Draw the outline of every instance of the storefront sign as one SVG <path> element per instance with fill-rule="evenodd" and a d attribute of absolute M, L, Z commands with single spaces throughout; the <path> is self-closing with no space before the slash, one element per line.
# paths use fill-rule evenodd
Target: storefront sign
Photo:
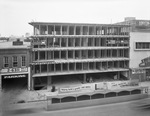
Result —
<path fill-rule="evenodd" d="M 108 89 L 111 89 L 109 90 L 114 89 L 121 89 L 122 88 L 131 86 L 131 81 L 116 81 L 114 82 L 107 82 L 107 85 Z"/>
<path fill-rule="evenodd" d="M 89 85 L 84 84 L 80 86 L 78 86 L 72 87 L 74 86 L 70 87 L 72 86 L 69 87 L 59 88 L 59 93 L 68 93 L 75 92 L 79 92 L 87 90 L 89 91 L 93 90 L 94 87 L 93 84 L 87 84 Z"/>
<path fill-rule="evenodd" d="M 28 77 L 28 75 L 26 74 L 19 74 L 17 75 L 2 75 L 2 78 L 6 79 L 9 78 L 21 78 Z"/>
<path fill-rule="evenodd" d="M 132 69 L 132 74 L 138 74 L 145 73 L 145 70 L 141 69 Z"/>
<path fill-rule="evenodd" d="M 129 80 L 127 81 L 118 81 L 108 82 L 104 82 L 94 83 L 84 84 L 80 86 L 74 86 L 59 88 L 59 91 L 57 92 L 61 93 L 65 93 L 80 92 L 90 91 L 99 90 L 104 91 L 109 89 L 110 90 L 121 89 L 127 87 L 137 86 L 139 85 L 139 81 L 137 80 Z"/>
<path fill-rule="evenodd" d="M 8 72 L 8 69 L 2 69 L 1 72 L 4 73 Z"/>
<path fill-rule="evenodd" d="M 2 73 L 6 73 L 19 72 L 27 72 L 28 70 L 28 68 L 26 67 L 22 68 L 14 68 L 2 69 L 1 71 Z"/>

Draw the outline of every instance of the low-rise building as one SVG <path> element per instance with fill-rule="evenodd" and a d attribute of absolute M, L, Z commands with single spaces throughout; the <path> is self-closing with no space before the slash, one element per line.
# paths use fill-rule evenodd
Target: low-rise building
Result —
<path fill-rule="evenodd" d="M 29 42 L 25 42 L 21 41 L 18 39 L 17 41 L 13 41 L 3 42 L 0 43 L 0 89 L 4 89 L 9 87 L 26 86 L 27 89 L 30 89 L 29 83 L 30 77 L 30 69 L 29 65 L 30 59 L 30 44 Z M 23 84 L 25 85 L 20 85 Z"/>
<path fill-rule="evenodd" d="M 134 17 L 128 17 L 124 19 L 126 20 L 117 24 L 121 24 L 130 25 L 130 64 L 129 66 L 131 70 L 131 78 L 137 78 L 142 81 L 149 80 L 150 78 L 150 20 L 139 20 Z"/>

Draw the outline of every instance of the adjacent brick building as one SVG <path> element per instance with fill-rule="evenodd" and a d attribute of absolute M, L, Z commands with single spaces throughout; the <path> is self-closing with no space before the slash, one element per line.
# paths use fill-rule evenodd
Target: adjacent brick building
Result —
<path fill-rule="evenodd" d="M 25 42 L 18 40 L 13 42 L 11 41 L 5 42 L 1 42 L 0 45 L 0 89 L 7 88 L 7 86 L 11 86 L 9 84 L 15 83 L 14 84 L 13 86 L 15 87 L 15 84 L 19 84 L 19 82 L 24 81 L 24 84 L 26 84 L 26 88 L 30 90 L 30 86 L 28 84 L 30 77 L 30 69 L 29 65 L 30 59 L 30 44 L 29 42 Z M 21 81 L 17 81 L 20 80 L 21 78 Z"/>

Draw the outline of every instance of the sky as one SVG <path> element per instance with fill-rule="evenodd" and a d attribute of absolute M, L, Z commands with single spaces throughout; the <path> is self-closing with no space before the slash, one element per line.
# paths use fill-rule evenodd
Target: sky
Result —
<path fill-rule="evenodd" d="M 12 35 L 19 36 L 25 35 L 25 33 L 28 33 L 33 34 L 33 27 L 27 23 L 34 21 L 35 22 L 58 22 L 79 23 L 90 23 L 107 24 L 119 22 L 124 21 L 125 16 L 126 17 L 136 17 L 136 19 L 139 19 L 150 20 L 150 0 L 0 0 L 0 36 L 7 37 Z"/>

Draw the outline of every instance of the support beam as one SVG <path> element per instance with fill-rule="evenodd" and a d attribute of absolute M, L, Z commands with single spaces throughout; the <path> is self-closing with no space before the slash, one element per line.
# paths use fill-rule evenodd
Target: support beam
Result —
<path fill-rule="evenodd" d="M 83 76 L 83 83 L 86 83 L 86 72 Z"/>
<path fill-rule="evenodd" d="M 31 74 L 32 76 L 31 71 L 30 67 L 28 67 L 28 90 L 33 90 L 31 80 L 32 77 L 31 78 Z"/>
<path fill-rule="evenodd" d="M 34 80 L 36 78 L 31 77 L 30 80 L 30 84 L 31 84 L 30 86 L 30 90 L 34 90 L 34 83 L 35 85 Z"/>
<path fill-rule="evenodd" d="M 120 72 L 118 72 L 118 78 L 120 81 Z"/>
<path fill-rule="evenodd" d="M 47 79 L 47 90 L 51 90 L 52 81 L 52 77 L 50 76 L 48 76 Z"/>
<path fill-rule="evenodd" d="M 2 89 L 2 77 L 0 73 L 0 92 Z"/>

